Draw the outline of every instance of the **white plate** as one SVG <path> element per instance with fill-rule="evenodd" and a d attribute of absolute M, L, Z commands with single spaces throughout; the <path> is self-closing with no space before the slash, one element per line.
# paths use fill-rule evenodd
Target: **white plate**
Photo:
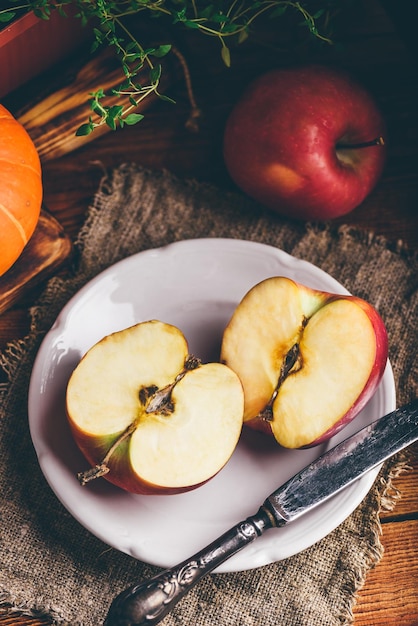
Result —
<path fill-rule="evenodd" d="M 222 331 L 234 308 L 249 288 L 264 278 L 276 275 L 285 275 L 309 286 L 337 293 L 347 293 L 343 286 L 323 271 L 270 246 L 232 239 L 200 239 L 184 241 L 137 254 L 112 266 L 83 287 L 64 308 L 42 343 L 33 368 L 29 393 L 29 418 L 31 434 L 41 468 L 51 488 L 71 514 L 86 528 L 109 545 L 138 559 L 160 566 L 172 566 L 202 548 L 236 523 L 257 511 L 259 506 L 272 491 L 325 450 L 326 446 L 297 451 L 283 450 L 265 436 L 245 433 L 229 463 L 213 480 L 196 490 L 185 494 L 170 496 L 143 496 L 128 494 L 101 479 L 81 488 L 75 476 L 77 472 L 86 468 L 86 462 L 74 444 L 65 419 L 64 403 L 67 380 L 83 354 L 104 335 L 144 320 L 157 319 L 176 325 L 183 330 L 189 342 L 191 352 L 207 360 L 218 359 Z M 293 555 L 317 542 L 342 522 L 358 505 L 370 489 L 377 474 L 377 468 L 325 503 L 286 527 L 269 531 L 218 568 L 218 572 L 239 571 L 274 562 Z M 382 383 L 366 407 L 354 422 L 327 445 L 331 445 L 395 408 L 395 389 L 392 371 L 389 362 Z"/>

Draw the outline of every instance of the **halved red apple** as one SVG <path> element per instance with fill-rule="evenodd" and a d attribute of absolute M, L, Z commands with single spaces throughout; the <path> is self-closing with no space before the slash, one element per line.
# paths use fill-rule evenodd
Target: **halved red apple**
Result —
<path fill-rule="evenodd" d="M 237 444 L 241 432 L 244 400 L 242 386 L 237 375 L 225 365 L 218 363 L 202 363 L 196 358 L 189 355 L 187 342 L 182 332 L 174 326 L 153 319 L 105 336 L 86 353 L 72 374 L 67 386 L 66 401 L 68 420 L 76 442 L 93 468 L 79 474 L 81 484 L 99 476 L 130 492 L 145 494 L 172 494 L 190 490 L 204 483 L 217 474 L 230 458 Z"/>
<path fill-rule="evenodd" d="M 384 372 L 388 354 L 387 333 L 381 317 L 369 303 L 357 297 L 333 294 L 312 289 L 285 277 L 271 277 L 254 286 L 244 297 L 237 307 L 224 332 L 221 351 L 221 361 L 237 373 L 243 385 L 245 402 L 244 421 L 247 425 L 273 435 L 282 447 L 297 448 L 312 446 L 327 440 L 351 421 L 365 405 L 376 389 Z"/>

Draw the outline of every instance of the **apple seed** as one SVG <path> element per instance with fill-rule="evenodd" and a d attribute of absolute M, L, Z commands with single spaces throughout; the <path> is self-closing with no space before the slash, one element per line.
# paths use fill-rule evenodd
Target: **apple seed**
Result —
<path fill-rule="evenodd" d="M 172 391 L 177 383 L 185 376 L 187 372 L 197 368 L 201 365 L 201 360 L 192 355 L 188 355 L 185 361 L 184 368 L 176 377 L 173 382 L 158 390 L 149 398 L 148 404 L 145 410 L 146 413 L 163 412 L 163 408 L 170 400 Z"/>

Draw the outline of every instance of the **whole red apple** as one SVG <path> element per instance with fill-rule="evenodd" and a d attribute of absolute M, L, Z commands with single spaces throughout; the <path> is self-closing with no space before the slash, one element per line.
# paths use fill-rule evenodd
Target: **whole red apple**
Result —
<path fill-rule="evenodd" d="M 270 71 L 254 81 L 237 104 L 227 120 L 224 137 L 224 157 L 226 166 L 234 182 L 248 195 L 278 213 L 297 219 L 331 219 L 346 214 L 359 205 L 375 186 L 383 170 L 386 155 L 385 138 L 385 124 L 374 100 L 364 88 L 345 73 L 320 65 L 310 65 Z"/>

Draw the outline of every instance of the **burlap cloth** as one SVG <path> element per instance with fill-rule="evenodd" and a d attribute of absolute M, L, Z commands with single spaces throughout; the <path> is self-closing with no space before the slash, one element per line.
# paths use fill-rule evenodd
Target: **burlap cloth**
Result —
<path fill-rule="evenodd" d="M 157 569 L 111 549 L 93 536 L 68 514 L 49 488 L 39 468 L 28 431 L 27 412 L 27 390 L 33 361 L 42 338 L 65 303 L 86 281 L 111 264 L 135 252 L 183 239 L 206 237 L 227 237 L 251 240 L 273 245 L 323 268 L 356 294 L 375 304 L 386 322 L 390 339 L 390 354 L 396 379 L 398 404 L 417 396 L 417 259 L 397 245 L 391 247 L 379 238 L 345 227 L 335 230 L 323 225 L 295 225 L 260 209 L 249 200 L 191 181 L 180 181 L 166 173 L 145 171 L 133 165 L 124 165 L 104 177 L 76 245 L 77 255 L 74 271 L 69 277 L 51 279 L 32 313 L 32 330 L 27 338 L 10 346 L 0 358 L 8 380 L 1 388 L 0 463 L 0 600 L 34 613 L 38 611 L 52 615 L 58 624 L 97 626 L 101 624 L 113 596 L 128 585 L 156 573 Z M 369 571 L 382 557 L 378 514 L 382 507 L 392 507 L 397 495 L 390 481 L 406 461 L 398 457 L 385 465 L 366 499 L 344 523 L 316 545 L 285 561 L 246 572 L 210 575 L 190 593 L 163 622 L 166 626 L 331 626 L 351 623 L 356 593 Z"/>

